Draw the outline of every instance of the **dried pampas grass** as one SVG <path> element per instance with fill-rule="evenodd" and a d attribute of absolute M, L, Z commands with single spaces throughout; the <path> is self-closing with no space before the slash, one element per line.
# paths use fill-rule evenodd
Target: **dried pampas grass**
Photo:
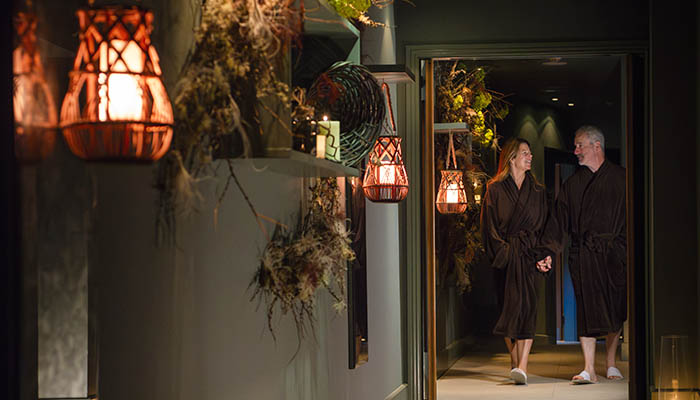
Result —
<path fill-rule="evenodd" d="M 351 247 L 350 232 L 347 231 L 344 218 L 339 212 L 340 193 L 335 178 L 319 178 L 311 189 L 311 207 L 293 230 L 286 229 L 278 225 L 271 239 L 265 248 L 260 258 L 260 265 L 250 285 L 253 290 L 251 301 L 258 300 L 258 306 L 264 303 L 267 311 L 268 329 L 276 341 L 273 318 L 277 309 L 284 315 L 291 314 L 294 319 L 299 343 L 314 329 L 315 322 L 314 309 L 317 290 L 324 287 L 335 301 L 333 306 L 336 311 L 342 311 L 346 306 L 345 284 L 347 263 L 355 258 L 355 254 Z"/>

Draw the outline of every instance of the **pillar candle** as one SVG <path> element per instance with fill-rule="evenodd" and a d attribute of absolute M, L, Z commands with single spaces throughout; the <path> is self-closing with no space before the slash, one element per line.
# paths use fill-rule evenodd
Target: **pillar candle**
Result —
<path fill-rule="evenodd" d="M 328 136 L 326 139 L 326 145 L 325 154 L 327 159 L 335 161 L 340 161 L 340 128 L 339 121 L 330 121 L 324 120 L 318 122 L 319 128 L 319 134 Z"/>
<path fill-rule="evenodd" d="M 325 158 L 326 142 L 326 135 L 324 135 L 319 132 L 320 133 L 316 135 L 316 157 L 319 158 Z"/>

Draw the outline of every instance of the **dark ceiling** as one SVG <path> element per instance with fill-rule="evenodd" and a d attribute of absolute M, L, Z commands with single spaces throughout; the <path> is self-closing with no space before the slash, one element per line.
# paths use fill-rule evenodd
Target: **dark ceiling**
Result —
<path fill-rule="evenodd" d="M 620 109 L 620 58 L 616 56 L 575 57 L 574 58 L 556 57 L 533 59 L 467 60 L 459 60 L 466 64 L 467 68 L 484 67 L 487 71 L 487 88 L 509 95 L 508 101 L 521 101 L 550 106 L 560 111 L 565 111 L 569 109 L 568 103 L 573 103 L 575 107 L 588 109 L 601 107 L 612 108 L 617 113 Z M 559 98 L 556 102 L 551 98 Z"/>
<path fill-rule="evenodd" d="M 487 88 L 507 95 L 506 100 L 511 106 L 511 110 L 520 106 L 524 106 L 547 112 L 553 111 L 556 115 L 559 128 L 563 135 L 567 146 L 572 145 L 574 131 L 582 125 L 598 125 L 605 133 L 611 147 L 619 147 L 622 128 L 622 111 L 621 56 L 589 56 L 587 57 L 557 57 L 494 59 L 459 59 L 468 70 L 483 66 L 487 72 L 486 81 Z M 509 118 L 500 126 L 506 128 L 509 124 Z M 439 60 L 450 64 L 456 60 Z"/>

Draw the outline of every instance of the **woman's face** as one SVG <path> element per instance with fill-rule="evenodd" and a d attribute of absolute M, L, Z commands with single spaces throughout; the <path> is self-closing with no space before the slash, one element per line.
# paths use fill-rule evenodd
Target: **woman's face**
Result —
<path fill-rule="evenodd" d="M 514 158 L 511 159 L 511 168 L 514 170 L 523 171 L 527 171 L 531 169 L 532 155 L 529 146 L 525 143 L 521 143 L 519 146 Z"/>

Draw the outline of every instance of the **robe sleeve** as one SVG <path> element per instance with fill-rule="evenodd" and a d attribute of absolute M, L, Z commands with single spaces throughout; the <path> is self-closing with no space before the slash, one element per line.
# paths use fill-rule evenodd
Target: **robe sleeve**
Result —
<path fill-rule="evenodd" d="M 481 212 L 481 222 L 483 245 L 488 259 L 493 267 L 499 269 L 505 268 L 512 257 L 512 250 L 510 244 L 505 241 L 498 232 L 498 216 L 496 207 L 498 190 L 494 190 L 493 186 L 489 184 L 485 195 Z"/>
<path fill-rule="evenodd" d="M 553 207 L 550 207 L 549 201 L 546 195 L 542 197 L 541 208 L 542 206 L 544 211 L 542 214 L 544 217 L 544 221 L 540 223 L 541 229 L 537 232 L 538 242 L 536 247 L 531 250 L 531 258 L 534 259 L 534 269 L 540 274 L 546 277 L 551 276 L 552 269 L 545 272 L 540 271 L 537 267 L 536 263 L 541 260 L 545 259 L 552 251 L 542 243 L 547 230 L 547 225 L 552 217 L 551 215 L 554 213 Z M 548 239 L 551 247 L 552 239 Z"/>
<path fill-rule="evenodd" d="M 555 200 L 554 205 L 549 213 L 544 229 L 540 238 L 540 243 L 536 250 L 538 261 L 549 256 L 555 258 L 556 254 L 563 251 L 566 244 L 566 236 L 569 230 L 569 220 L 570 204 L 565 184 L 565 186 Z"/>

